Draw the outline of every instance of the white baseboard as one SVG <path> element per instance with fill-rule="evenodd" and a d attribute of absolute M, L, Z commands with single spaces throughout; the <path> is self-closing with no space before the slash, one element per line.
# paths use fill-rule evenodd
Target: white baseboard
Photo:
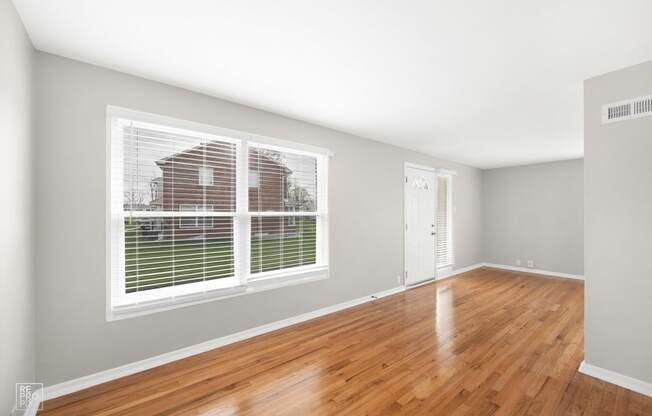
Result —
<path fill-rule="evenodd" d="M 407 289 L 404 285 L 320 309 L 225 336 L 156 356 L 64 382 L 46 387 L 43 392 L 43 399 L 37 396 L 30 404 L 30 409 L 24 412 L 24 416 L 34 416 L 42 400 L 47 400 L 65 395 L 113 380 L 143 371 L 181 359 L 266 333 L 365 303 L 401 292 Z M 480 263 L 439 274 L 437 281 L 483 267 L 490 267 L 538 274 L 577 279 L 583 279 L 583 276 L 527 268 L 486 263 Z M 409 287 L 411 288 L 433 282 L 430 280 Z M 627 387 L 632 390 L 642 392 L 634 388 Z M 631 379 L 639 383 L 644 383 L 637 380 Z M 648 384 L 648 391 L 652 391 Z"/>
<path fill-rule="evenodd" d="M 584 275 L 573 274 L 557 272 L 538 269 L 516 266 L 498 264 L 490 263 L 483 263 L 482 266 L 501 269 L 507 270 L 524 272 L 550 276 L 580 280 L 584 280 Z"/>
<path fill-rule="evenodd" d="M 292 317 L 253 328 L 229 335 L 139 361 L 46 387 L 43 395 L 45 400 L 51 399 L 146 370 L 181 359 L 266 333 L 332 313 L 404 291 L 406 287 L 400 286 L 383 291 Z"/>
<path fill-rule="evenodd" d="M 11 415 L 14 416 L 36 416 L 38 411 L 41 410 L 42 399 L 43 391 L 36 391 L 31 396 L 29 404 L 25 410 L 18 410 L 15 406 Z"/>
<path fill-rule="evenodd" d="M 584 361 L 582 361 L 578 371 L 581 373 L 597 378 L 610 383 L 633 391 L 647 396 L 652 397 L 652 383 L 647 382 L 640 380 L 618 373 L 596 366 L 589 364 Z"/>

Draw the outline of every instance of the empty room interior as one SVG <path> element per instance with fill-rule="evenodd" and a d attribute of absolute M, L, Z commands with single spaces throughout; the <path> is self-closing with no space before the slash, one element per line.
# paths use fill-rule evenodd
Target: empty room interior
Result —
<path fill-rule="evenodd" d="M 652 2 L 648 0 L 459 1 L 137 0 L 0 0 L 0 186 L 3 190 L 0 271 L 0 416 L 256 415 L 652 415 L 652 129 Z"/>

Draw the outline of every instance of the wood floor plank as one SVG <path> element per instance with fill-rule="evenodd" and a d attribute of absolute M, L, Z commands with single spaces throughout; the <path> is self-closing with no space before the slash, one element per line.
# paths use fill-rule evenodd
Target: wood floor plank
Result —
<path fill-rule="evenodd" d="M 583 282 L 487 268 L 482 268 L 449 279 L 421 286 L 405 292 L 266 334 L 45 402 L 41 416 L 79 415 L 113 416 L 156 415 L 177 416 L 222 415 L 540 415 L 652 415 L 652 399 L 578 373 L 577 369 L 583 357 Z"/>

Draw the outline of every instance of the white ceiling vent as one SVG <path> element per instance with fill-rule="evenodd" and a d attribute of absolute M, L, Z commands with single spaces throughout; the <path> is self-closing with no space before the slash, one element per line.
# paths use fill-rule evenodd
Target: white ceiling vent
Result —
<path fill-rule="evenodd" d="M 647 95 L 649 96 L 640 97 L 608 104 L 602 106 L 602 123 L 608 123 L 626 120 L 648 116 L 652 116 L 652 95 Z"/>

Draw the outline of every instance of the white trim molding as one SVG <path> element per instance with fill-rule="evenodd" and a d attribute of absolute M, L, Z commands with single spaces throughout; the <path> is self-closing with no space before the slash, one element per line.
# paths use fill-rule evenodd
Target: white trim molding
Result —
<path fill-rule="evenodd" d="M 37 416 L 38 411 L 42 409 L 41 405 L 43 401 L 42 397 L 44 393 L 41 389 L 33 393 L 27 406 L 24 410 L 20 409 L 17 409 L 15 405 L 12 410 L 9 414 L 11 416 Z"/>
<path fill-rule="evenodd" d="M 72 393 L 107 382 L 153 368 L 240 341 L 290 326 L 389 296 L 423 285 L 449 278 L 484 267 L 488 267 L 569 278 L 582 279 L 583 276 L 575 275 L 487 263 L 480 263 L 442 273 L 436 279 L 428 280 L 412 286 L 399 286 L 358 298 L 260 326 L 152 357 L 57 384 L 45 387 L 41 399 L 40 395 L 34 398 L 30 404 L 30 409 L 23 414 L 27 416 L 35 415 L 42 400 L 48 400 Z M 652 396 L 652 384 L 647 383 L 584 363 L 582 363 L 579 371 L 640 393 Z"/>
<path fill-rule="evenodd" d="M 390 289 L 302 314 L 218 338 L 163 354 L 82 377 L 46 387 L 43 392 L 44 400 L 48 400 L 65 395 L 120 378 L 211 350 L 286 327 L 313 319 L 385 297 L 402 292 L 406 289 L 402 285 Z"/>
<path fill-rule="evenodd" d="M 423 165 L 405 161 L 404 164 L 404 171 L 405 173 L 405 168 L 412 168 L 419 169 L 432 172 L 436 172 L 436 168 L 435 168 L 431 166 Z"/>
<path fill-rule="evenodd" d="M 652 383 L 647 382 L 640 380 L 621 374 L 582 361 L 578 370 L 581 373 L 633 391 L 647 396 L 652 397 Z"/>
<path fill-rule="evenodd" d="M 455 176 L 457 175 L 457 171 L 452 170 L 448 169 L 439 168 L 435 170 L 438 175 L 447 176 Z"/>
<path fill-rule="evenodd" d="M 330 149 L 303 143 L 232 129 L 220 127 L 208 124 L 176 118 L 163 115 L 146 112 L 113 105 L 107 105 L 107 117 L 130 118 L 146 123 L 159 124 L 163 122 L 179 129 L 198 131 L 203 133 L 245 140 L 252 140 L 264 144 L 304 151 L 312 153 L 317 153 L 332 157 L 334 154 Z"/>
<path fill-rule="evenodd" d="M 580 280 L 584 280 L 584 275 L 572 274 L 531 268 L 516 266 L 498 264 L 490 263 L 482 263 L 482 266 L 487 267 L 527 273 L 537 274 L 541 275 L 564 278 Z"/>
<path fill-rule="evenodd" d="M 164 302 L 160 304 L 153 302 L 149 308 L 141 306 L 133 309 L 125 308 L 119 311 L 113 310 L 107 317 L 107 321 L 113 321 L 151 314 L 158 312 L 191 306 L 204 303 L 222 300 L 230 298 L 272 290 L 327 279 L 330 272 L 326 269 L 315 269 L 315 270 L 296 273 L 283 274 L 276 277 L 271 277 L 249 281 L 249 285 L 235 287 L 228 291 L 224 290 L 218 295 L 210 293 L 190 295 L 176 305 L 176 303 Z"/>

